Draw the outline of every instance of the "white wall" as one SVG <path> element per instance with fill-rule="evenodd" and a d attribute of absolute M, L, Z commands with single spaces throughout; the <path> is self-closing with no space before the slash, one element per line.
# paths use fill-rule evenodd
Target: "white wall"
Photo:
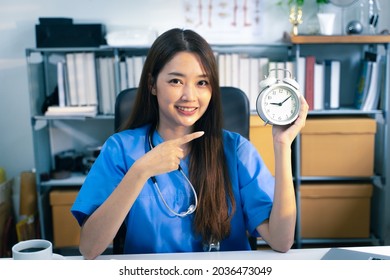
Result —
<path fill-rule="evenodd" d="M 160 32 L 172 27 L 184 27 L 183 0 L 144 0 L 140 1 L 132 0 L 69 0 L 65 1 L 55 0 L 0 0 L 0 138 L 0 167 L 5 168 L 8 178 L 16 176 L 22 171 L 34 168 L 32 138 L 29 114 L 30 109 L 25 54 L 25 48 L 35 47 L 35 26 L 38 22 L 38 17 L 68 17 L 73 18 L 75 23 L 102 23 L 106 25 L 108 31 L 114 30 L 119 26 L 133 27 L 138 26 L 152 27 Z M 260 0 L 263 4 L 264 14 L 264 31 L 263 36 L 259 38 L 260 42 L 274 42 L 280 40 L 284 31 L 290 31 L 290 26 L 288 20 L 287 9 L 275 5 L 276 0 Z M 380 22 L 380 29 L 390 28 L 388 13 L 382 12 L 383 17 Z M 306 15 L 313 15 L 314 0 L 306 0 L 307 4 Z M 390 11 L 389 1 L 381 0 L 382 11 Z M 237 43 L 240 43 L 240 38 L 237 38 Z"/>

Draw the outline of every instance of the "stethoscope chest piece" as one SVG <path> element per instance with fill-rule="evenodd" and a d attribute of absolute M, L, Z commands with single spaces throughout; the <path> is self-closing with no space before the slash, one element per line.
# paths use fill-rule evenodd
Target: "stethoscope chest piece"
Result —
<path fill-rule="evenodd" d="M 220 251 L 220 242 L 211 242 L 209 243 L 204 243 L 203 246 L 203 251 L 206 252 Z"/>

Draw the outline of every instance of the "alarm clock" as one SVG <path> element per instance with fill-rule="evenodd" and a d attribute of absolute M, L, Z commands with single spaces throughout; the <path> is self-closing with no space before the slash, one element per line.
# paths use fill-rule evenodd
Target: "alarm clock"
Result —
<path fill-rule="evenodd" d="M 300 99 L 299 84 L 291 77 L 291 73 L 287 70 L 283 69 L 271 69 L 267 77 L 259 83 L 260 91 L 256 103 L 256 109 L 258 114 L 265 124 L 278 125 L 286 125 L 290 124 L 296 120 L 300 111 Z M 290 75 L 289 76 L 278 80 L 275 76 L 270 75 L 271 71 L 278 71 L 282 70 Z"/>

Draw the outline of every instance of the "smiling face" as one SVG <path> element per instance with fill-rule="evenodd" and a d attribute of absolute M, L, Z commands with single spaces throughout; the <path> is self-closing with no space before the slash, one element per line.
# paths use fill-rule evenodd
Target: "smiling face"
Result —
<path fill-rule="evenodd" d="M 159 121 L 158 128 L 159 132 L 166 131 L 188 133 L 192 131 L 192 127 L 197 120 L 199 120 L 207 109 L 211 98 L 212 90 L 209 81 L 197 55 L 189 52 L 179 52 L 163 67 L 157 78 L 155 86 L 152 90 L 152 94 L 157 96 L 159 111 Z"/>

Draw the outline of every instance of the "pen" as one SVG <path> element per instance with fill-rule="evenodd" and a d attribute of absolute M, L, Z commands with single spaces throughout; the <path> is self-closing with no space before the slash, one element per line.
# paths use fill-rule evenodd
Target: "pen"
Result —
<path fill-rule="evenodd" d="M 377 15 L 374 15 L 373 23 L 373 27 L 376 28 L 379 18 L 379 14 L 375 14 Z"/>
<path fill-rule="evenodd" d="M 376 33 L 376 31 L 375 30 L 378 22 L 379 16 L 379 14 L 373 14 L 372 16 L 371 14 L 369 21 L 370 29 L 371 33 Z"/>
<path fill-rule="evenodd" d="M 374 15 L 371 15 L 369 21 L 370 26 L 372 26 L 374 21 Z"/>

